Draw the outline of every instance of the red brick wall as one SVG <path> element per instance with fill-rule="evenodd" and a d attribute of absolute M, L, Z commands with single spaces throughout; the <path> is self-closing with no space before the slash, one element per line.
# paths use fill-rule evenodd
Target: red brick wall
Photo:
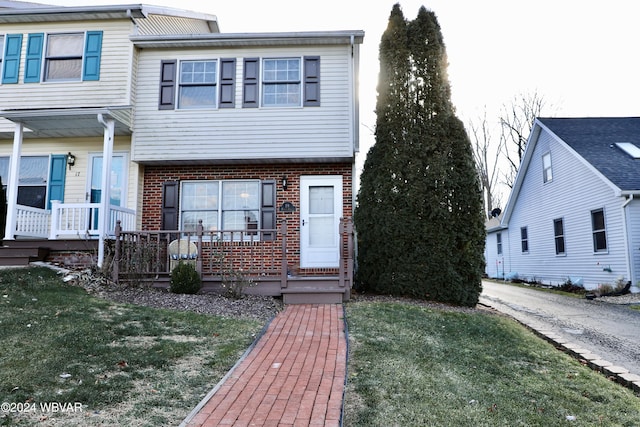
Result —
<path fill-rule="evenodd" d="M 167 181 L 245 179 L 276 180 L 276 208 L 280 207 L 284 202 L 290 202 L 297 208 L 296 212 L 290 213 L 277 212 L 277 224 L 286 218 L 289 230 L 288 245 L 288 252 L 292 259 L 292 269 L 298 271 L 299 261 L 299 242 L 300 175 L 343 175 L 343 216 L 351 219 L 353 210 L 353 190 L 352 167 L 351 163 L 311 163 L 309 164 L 247 165 L 170 166 L 144 166 L 144 183 L 142 217 L 142 230 L 160 230 L 161 222 L 162 184 Z M 282 179 L 285 175 L 288 183 L 286 191 L 282 187 Z M 318 268 L 313 272 L 320 272 Z"/>

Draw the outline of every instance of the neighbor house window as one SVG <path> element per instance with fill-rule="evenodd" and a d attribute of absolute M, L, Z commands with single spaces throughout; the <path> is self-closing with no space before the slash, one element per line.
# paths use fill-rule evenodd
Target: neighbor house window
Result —
<path fill-rule="evenodd" d="M 599 252 L 606 251 L 607 249 L 606 233 L 604 211 L 603 209 L 599 209 L 591 211 L 591 217 L 593 238 L 593 242 L 594 252 Z"/>
<path fill-rule="evenodd" d="M 528 253 L 529 249 L 528 244 L 528 232 L 527 227 L 521 227 L 521 247 L 522 253 Z"/>
<path fill-rule="evenodd" d="M 178 101 L 178 108 L 188 109 L 189 108 L 197 108 L 216 107 L 218 76 L 216 60 L 200 61 L 184 61 L 180 62 L 179 86 Z"/>
<path fill-rule="evenodd" d="M 276 106 L 301 106 L 301 58 L 283 58 L 281 59 L 263 59 L 262 86 L 262 105 L 267 107 Z"/>
<path fill-rule="evenodd" d="M 83 32 L 49 34 L 46 38 L 44 57 L 44 81 L 99 81 L 103 31 L 89 31 Z M 40 81 L 40 66 L 42 55 L 42 42 L 44 34 L 33 33 L 29 35 L 27 58 L 25 66 L 25 82 L 35 82 Z"/>
<path fill-rule="evenodd" d="M 187 231 L 195 231 L 198 221 L 202 219 L 204 231 L 229 230 L 255 230 L 259 229 L 260 207 L 260 181 L 231 180 L 229 181 L 191 181 L 182 183 L 181 200 L 181 229 Z"/>
<path fill-rule="evenodd" d="M 552 171 L 551 157 L 550 153 L 547 153 L 542 156 L 543 170 L 543 181 L 544 183 L 552 181 L 553 176 Z"/>
<path fill-rule="evenodd" d="M 553 220 L 554 225 L 554 229 L 555 247 L 556 255 L 560 255 L 565 254 L 565 240 L 564 235 L 563 218 Z"/>
<path fill-rule="evenodd" d="M 502 254 L 502 237 L 501 233 L 497 233 L 496 235 L 497 249 L 497 254 L 500 255 Z"/>
<path fill-rule="evenodd" d="M 80 80 L 82 69 L 82 62 L 84 43 L 84 33 L 67 33 L 65 34 L 52 34 L 48 36 L 47 41 L 45 61 L 45 81 L 58 80 Z"/>

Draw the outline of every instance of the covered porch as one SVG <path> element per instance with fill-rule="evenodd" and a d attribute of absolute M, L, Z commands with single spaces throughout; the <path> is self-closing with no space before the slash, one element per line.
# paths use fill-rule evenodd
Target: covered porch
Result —
<path fill-rule="evenodd" d="M 114 140 L 116 135 L 130 137 L 131 107 L 97 107 L 93 108 L 72 108 L 0 111 L 0 118 L 4 119 L 0 131 L 0 138 L 13 141 L 10 151 L 5 150 L 3 176 L 6 187 L 7 212 L 4 233 L 5 247 L 12 241 L 28 239 L 67 240 L 98 240 L 98 265 L 102 266 L 104 258 L 104 240 L 115 235 L 115 224 L 119 221 L 123 229 L 134 230 L 136 223 L 136 211 L 127 207 L 128 200 L 112 197 L 112 163 L 114 156 Z M 25 173 L 25 167 L 21 168 L 21 161 L 30 161 L 28 169 L 34 170 L 33 163 L 34 156 L 50 160 L 43 173 L 41 167 L 38 181 L 40 188 L 37 193 Z M 89 156 L 99 157 L 100 172 L 90 173 Z M 82 154 L 82 168 L 78 169 L 76 159 Z M 128 151 L 131 145 L 127 138 L 120 142 L 125 143 Z M 82 141 L 93 141 L 91 148 Z M 101 189 L 95 193 L 93 187 Z M 100 136 L 102 140 L 101 148 L 99 141 Z"/>

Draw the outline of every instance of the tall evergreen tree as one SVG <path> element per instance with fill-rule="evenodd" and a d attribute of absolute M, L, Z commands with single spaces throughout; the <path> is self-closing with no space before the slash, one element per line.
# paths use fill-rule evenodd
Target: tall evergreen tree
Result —
<path fill-rule="evenodd" d="M 376 142 L 368 153 L 361 179 L 355 218 L 359 242 L 358 267 L 358 284 L 362 290 L 411 296 L 470 306 L 476 304 L 481 288 L 481 275 L 483 270 L 484 228 L 481 193 L 473 160 L 471 144 L 462 124 L 455 115 L 450 96 L 445 45 L 435 14 L 422 7 L 414 21 L 408 22 L 397 3 L 392 9 L 388 26 L 380 42 L 380 70 L 377 101 Z"/>

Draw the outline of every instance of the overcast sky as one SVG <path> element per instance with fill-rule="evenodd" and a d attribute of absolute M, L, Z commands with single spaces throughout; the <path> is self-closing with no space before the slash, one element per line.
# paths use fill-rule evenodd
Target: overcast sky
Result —
<path fill-rule="evenodd" d="M 497 121 L 500 109 L 517 95 L 536 92 L 552 105 L 554 116 L 640 116 L 640 2 L 635 0 L 540 0 L 533 1 L 511 0 L 326 0 L 320 1 L 292 0 L 246 0 L 224 1 L 202 0 L 151 0 L 144 3 L 196 11 L 216 15 L 222 32 L 346 30 L 365 30 L 365 37 L 362 49 L 361 78 L 361 159 L 365 156 L 369 146 L 373 143 L 374 113 L 378 67 L 378 46 L 393 5 L 399 2 L 407 19 L 414 19 L 421 5 L 435 12 L 441 27 L 449 59 L 449 76 L 452 89 L 452 99 L 460 118 L 466 123 L 481 116 L 486 109 L 488 119 Z M 39 0 L 40 3 L 74 6 L 93 4 L 129 4 L 137 2 L 98 0 Z"/>

